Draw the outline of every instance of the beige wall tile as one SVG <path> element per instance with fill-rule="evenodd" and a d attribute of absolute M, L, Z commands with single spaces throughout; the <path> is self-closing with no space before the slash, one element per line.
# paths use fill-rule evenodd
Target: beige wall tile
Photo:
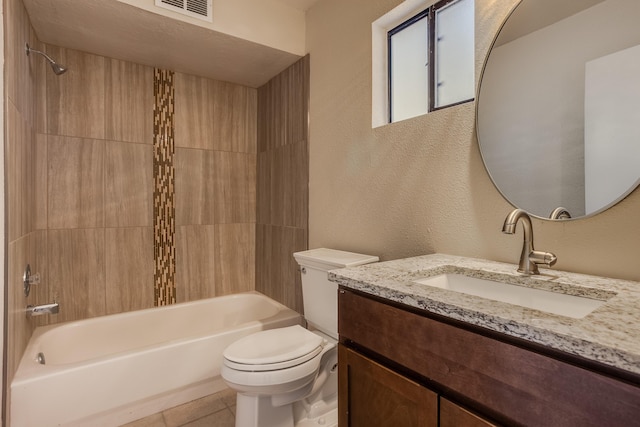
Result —
<path fill-rule="evenodd" d="M 307 236 L 307 230 L 288 227 L 256 224 L 256 290 L 263 293 L 297 311 L 303 313 L 301 282 L 298 266 L 293 256 L 294 252 L 308 249 Z"/>
<path fill-rule="evenodd" d="M 28 262 L 35 269 L 41 265 L 41 254 L 37 251 L 40 241 L 31 241 L 36 220 L 36 147 L 34 130 L 36 119 L 36 78 L 39 62 L 37 57 L 27 56 L 25 50 L 25 42 L 36 48 L 37 41 L 28 16 L 21 0 L 8 0 L 4 3 L 5 43 L 4 57 L 5 95 L 5 179 L 5 223 L 7 258 L 5 291 L 6 324 L 5 358 L 6 373 L 5 384 L 10 384 L 37 321 L 26 317 L 25 312 L 26 305 L 37 300 L 36 295 L 38 288 L 34 286 L 29 298 L 24 295 L 22 275 Z M 7 388 L 5 397 L 10 401 L 10 388 Z M 10 413 L 6 417 L 10 421 Z"/>
<path fill-rule="evenodd" d="M 176 226 L 176 292 L 177 302 L 183 302 L 212 297 L 216 296 L 215 277 L 216 254 L 215 249 L 215 227 L 211 225 Z"/>
<path fill-rule="evenodd" d="M 17 168 L 16 173 L 21 175 L 21 186 L 18 190 L 20 194 L 20 214 L 22 218 L 21 223 L 21 234 L 25 235 L 29 233 L 34 229 L 35 207 L 35 134 L 32 128 L 25 120 L 21 120 L 22 128 L 22 142 L 18 148 L 17 153 L 16 164 Z"/>
<path fill-rule="evenodd" d="M 35 126 L 35 93 L 36 71 L 40 58 L 34 55 L 26 56 L 25 43 L 37 49 L 37 40 L 30 24 L 29 18 L 22 2 L 18 0 L 7 0 L 5 4 L 5 59 L 6 96 L 13 102 L 30 126 Z"/>
<path fill-rule="evenodd" d="M 255 276 L 255 289 L 260 292 L 280 302 L 284 300 L 282 294 L 284 286 L 275 287 L 271 285 L 271 278 L 275 269 L 271 258 L 271 238 L 274 227 L 267 224 L 256 223 L 256 251 L 255 255 L 256 259 Z"/>
<path fill-rule="evenodd" d="M 22 276 L 27 263 L 30 262 L 29 255 L 29 237 L 25 236 L 13 242 L 9 243 L 8 250 L 9 261 L 8 266 L 8 281 L 6 285 L 8 287 L 7 298 L 7 362 L 7 383 L 10 383 L 16 370 L 33 330 L 33 326 L 24 313 L 27 303 L 27 299 L 24 295 L 22 283 Z"/>
<path fill-rule="evenodd" d="M 214 207 L 215 211 L 215 223 L 226 223 L 255 222 L 256 212 L 256 154 L 223 152 L 216 151 L 214 154 L 215 190 L 216 202 Z"/>
<path fill-rule="evenodd" d="M 212 86 L 212 96 L 214 104 L 213 129 L 213 149 L 222 151 L 245 152 L 255 153 L 257 149 L 257 90 L 239 85 L 225 82 L 213 81 Z"/>
<path fill-rule="evenodd" d="M 307 55 L 258 89 L 258 151 L 270 150 L 280 146 L 299 142 L 307 139 L 308 129 L 310 56 Z"/>
<path fill-rule="evenodd" d="M 28 235 L 29 239 L 29 252 L 28 261 L 30 265 L 32 274 L 38 274 L 40 277 L 40 284 L 31 286 L 30 293 L 26 299 L 28 304 L 35 305 L 47 304 L 54 302 L 54 298 L 50 294 L 50 282 L 48 274 L 47 239 L 47 230 L 36 230 Z M 58 315 L 44 315 L 35 317 L 31 321 L 34 326 L 38 326 L 50 324 Z"/>
<path fill-rule="evenodd" d="M 256 194 L 256 222 L 263 224 L 271 224 L 271 203 L 270 199 L 271 195 L 271 185 L 272 175 L 275 171 L 272 170 L 272 155 L 270 151 L 258 151 L 257 156 Z"/>
<path fill-rule="evenodd" d="M 70 49 L 47 45 L 46 50 L 49 55 L 69 69 L 65 74 L 58 76 L 51 72 L 46 73 L 47 134 L 100 139 L 105 139 L 105 58 Z"/>
<path fill-rule="evenodd" d="M 129 227 L 127 228 L 109 228 L 105 229 L 106 303 L 106 313 L 110 314 L 154 307 L 154 284 L 153 280 L 154 264 L 153 227 Z"/>
<path fill-rule="evenodd" d="M 245 88 L 247 91 L 246 98 L 247 96 L 247 104 L 245 108 L 245 123 L 244 123 L 246 143 L 247 143 L 246 152 L 257 153 L 258 113 L 258 101 L 257 103 L 258 93 L 256 89 Z"/>
<path fill-rule="evenodd" d="M 14 240 L 29 233 L 34 228 L 35 192 L 35 135 L 24 119 L 22 115 L 15 107 L 12 102 L 7 102 L 7 120 L 6 124 L 7 140 L 6 156 L 7 174 L 7 196 L 8 228 L 9 241 Z"/>
<path fill-rule="evenodd" d="M 286 144 L 286 135 L 287 125 L 286 121 L 287 115 L 287 107 L 286 103 L 287 97 L 288 83 L 286 79 L 287 75 L 287 69 L 272 80 L 271 91 L 270 96 L 271 100 L 269 107 L 270 118 L 274 121 L 270 135 L 269 147 L 272 149 L 281 145 Z"/>
<path fill-rule="evenodd" d="M 23 138 L 23 119 L 11 101 L 7 102 L 6 127 L 6 148 L 5 153 L 6 157 L 5 161 L 7 178 L 6 186 L 7 196 L 6 195 L 7 210 L 8 238 L 9 242 L 14 241 L 22 235 L 22 222 L 21 201 L 22 175 L 19 171 L 18 159 L 19 147 L 24 144 Z"/>
<path fill-rule="evenodd" d="M 257 140 L 257 90 L 243 86 L 230 83 L 211 80 L 200 77 L 177 73 L 175 81 L 176 147 L 252 153 L 256 152 Z"/>
<path fill-rule="evenodd" d="M 17 0 L 7 0 L 3 2 L 4 6 L 4 31 L 5 35 L 4 44 L 4 59 L 7 65 L 4 75 L 6 83 L 6 97 L 15 104 L 20 104 L 19 98 L 20 86 L 19 77 L 26 67 L 29 62 L 27 57 L 18 56 L 20 49 L 20 44 L 24 53 L 24 42 L 30 40 L 24 40 L 23 27 L 23 22 L 26 18 L 27 14 L 21 1 Z"/>
<path fill-rule="evenodd" d="M 271 179 L 269 182 L 269 206 L 264 208 L 269 210 L 271 218 L 271 224 L 276 225 L 286 225 L 285 220 L 285 212 L 288 208 L 285 204 L 288 195 L 290 197 L 293 195 L 288 194 L 287 187 L 290 177 L 292 180 L 289 159 L 287 145 L 283 145 L 269 150 L 267 159 L 271 173 Z"/>
<path fill-rule="evenodd" d="M 33 191 L 34 193 L 34 228 L 38 230 L 43 230 L 47 228 L 47 202 L 48 198 L 47 191 L 48 170 L 47 141 L 47 136 L 43 134 L 36 134 L 35 138 L 34 161 L 35 169 L 34 176 L 35 182 Z"/>
<path fill-rule="evenodd" d="M 106 68 L 105 73 L 105 117 L 106 122 L 105 134 L 106 138 L 111 140 L 153 144 L 153 109 L 154 97 L 153 68 L 135 63 L 106 58 L 105 63 Z"/>
<path fill-rule="evenodd" d="M 284 217 L 284 225 L 300 228 L 308 228 L 308 149 L 306 139 L 295 143 L 289 144 L 284 151 L 285 155 L 285 163 L 289 173 L 286 181 L 286 185 L 284 207 L 285 212 Z"/>
<path fill-rule="evenodd" d="M 214 184 L 214 153 L 210 151 L 178 148 L 175 152 L 175 190 L 176 212 L 176 225 L 213 224 L 214 220 L 215 191 Z"/>
<path fill-rule="evenodd" d="M 216 295 L 221 295 L 252 290 L 255 288 L 255 224 L 216 224 L 215 229 L 215 279 Z"/>
<path fill-rule="evenodd" d="M 49 229 L 56 228 L 104 227 L 104 141 L 64 137 L 48 136 L 48 225 Z"/>
<path fill-rule="evenodd" d="M 258 90 L 258 149 L 257 182 L 256 269 L 256 289 L 300 312 L 303 310 L 300 277 L 297 264 L 293 258 L 293 252 L 308 249 L 308 150 L 307 141 L 308 125 L 307 121 L 309 96 L 309 57 L 307 56 L 278 75 Z"/>
<path fill-rule="evenodd" d="M 36 114 L 34 128 L 39 133 L 46 134 L 47 130 L 47 101 L 46 97 L 47 87 L 47 73 L 52 73 L 51 69 L 46 61 L 35 61 L 29 65 L 35 70 L 35 114 Z M 44 51 L 46 46 L 38 41 L 35 45 L 39 50 Z"/>
<path fill-rule="evenodd" d="M 47 254 L 48 264 L 49 296 L 54 298 L 60 303 L 60 311 L 54 322 L 59 322 L 89 318 L 106 314 L 105 305 L 105 246 L 104 229 L 75 229 L 73 230 L 48 230 L 47 241 L 48 249 Z"/>
<path fill-rule="evenodd" d="M 258 90 L 258 127 L 259 138 L 258 145 L 258 151 L 270 150 L 280 146 L 299 142 L 307 138 L 308 128 L 309 76 L 309 57 L 308 55 L 272 79 Z"/>
<path fill-rule="evenodd" d="M 269 141 L 269 135 L 271 127 L 267 124 L 270 117 L 269 105 L 270 101 L 271 85 L 268 83 L 262 86 L 257 89 L 257 149 L 258 153 L 265 152 L 270 148 Z"/>
<path fill-rule="evenodd" d="M 153 146 L 145 144 L 123 143 L 111 141 L 106 141 L 105 166 L 105 223 L 107 227 L 153 226 Z"/>
<path fill-rule="evenodd" d="M 175 147 L 207 149 L 213 149 L 213 130 L 214 102 L 212 96 L 212 89 L 213 81 L 205 78 L 178 73 L 175 73 Z"/>
<path fill-rule="evenodd" d="M 285 143 L 290 144 L 295 144 L 307 139 L 308 125 L 309 80 L 310 56 L 306 56 L 294 64 L 285 71 L 287 84 L 286 89 L 286 138 Z"/>

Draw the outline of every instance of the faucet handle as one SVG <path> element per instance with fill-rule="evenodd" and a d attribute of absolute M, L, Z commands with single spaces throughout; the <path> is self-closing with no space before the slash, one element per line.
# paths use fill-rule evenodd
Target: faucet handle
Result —
<path fill-rule="evenodd" d="M 548 252 L 544 252 L 535 250 L 529 253 L 529 260 L 536 264 L 543 264 L 549 267 L 553 266 L 557 262 L 557 257 L 555 254 Z"/>

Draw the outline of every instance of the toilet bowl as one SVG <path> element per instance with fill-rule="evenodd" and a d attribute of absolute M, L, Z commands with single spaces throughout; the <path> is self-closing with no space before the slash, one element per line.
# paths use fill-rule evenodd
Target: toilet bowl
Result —
<path fill-rule="evenodd" d="M 323 358 L 327 359 L 332 353 L 336 353 L 336 343 L 328 337 L 310 331 L 300 326 L 289 327 L 265 331 L 245 337 L 229 346 L 223 354 L 224 358 L 222 375 L 227 385 L 238 392 L 236 411 L 236 426 L 246 426 L 293 427 L 299 423 L 316 403 L 321 403 L 323 407 L 327 408 L 332 404 L 335 409 L 337 402 L 337 389 L 333 396 L 329 394 L 318 395 L 318 402 L 306 401 L 306 410 L 298 410 L 299 416 L 295 416 L 294 404 L 313 394 L 315 389 L 320 390 L 332 374 L 320 371 L 334 368 L 326 363 L 321 369 Z M 322 381 L 316 380 L 323 377 Z"/>
<path fill-rule="evenodd" d="M 238 340 L 225 349 L 223 356 L 222 377 L 229 387 L 237 391 L 236 427 L 307 427 L 321 425 L 328 427 L 337 426 L 337 284 L 328 281 L 327 271 L 333 269 L 364 264 L 378 261 L 377 257 L 323 248 L 295 253 L 294 257 L 301 267 L 303 292 L 303 302 L 308 329 L 298 325 L 258 332 Z"/>

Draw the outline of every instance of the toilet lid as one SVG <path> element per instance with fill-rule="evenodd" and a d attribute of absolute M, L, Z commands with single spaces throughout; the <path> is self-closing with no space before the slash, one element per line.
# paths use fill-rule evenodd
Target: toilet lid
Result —
<path fill-rule="evenodd" d="M 280 365 L 273 369 L 282 369 L 287 365 L 292 366 L 290 362 L 300 363 L 316 355 L 321 351 L 323 338 L 298 325 L 288 327 L 262 331 L 242 338 L 226 348 L 223 354 L 224 358 L 234 365 Z M 248 370 L 253 368 L 248 366 Z"/>

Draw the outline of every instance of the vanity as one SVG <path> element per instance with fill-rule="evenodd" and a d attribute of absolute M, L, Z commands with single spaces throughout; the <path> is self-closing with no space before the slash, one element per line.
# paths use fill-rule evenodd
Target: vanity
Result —
<path fill-rule="evenodd" d="M 332 271 L 329 279 L 339 284 L 339 366 L 340 388 L 339 414 L 341 426 L 479 426 L 502 425 L 560 426 L 640 426 L 640 283 L 541 269 L 541 275 L 526 277 L 515 272 L 515 265 L 446 255 L 436 254 Z M 429 279 L 459 276 L 534 290 L 597 302 L 594 306 L 568 316 L 496 300 L 487 295 L 483 297 L 429 283 Z"/>

